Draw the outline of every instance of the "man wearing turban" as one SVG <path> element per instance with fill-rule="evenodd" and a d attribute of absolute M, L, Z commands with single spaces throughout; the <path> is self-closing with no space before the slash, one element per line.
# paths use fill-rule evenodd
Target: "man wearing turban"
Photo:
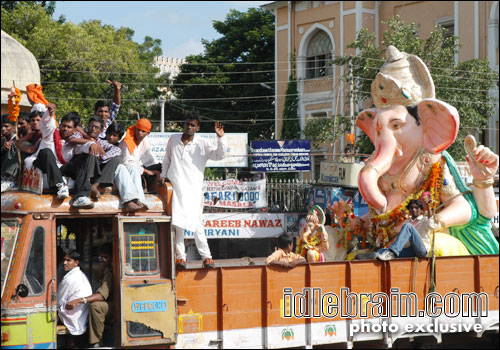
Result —
<path fill-rule="evenodd" d="M 138 120 L 135 126 L 129 127 L 123 140 L 120 144 L 122 166 L 118 166 L 115 178 L 117 184 L 124 210 L 127 212 L 134 212 L 140 210 L 147 210 L 148 208 L 145 202 L 145 198 L 142 186 L 141 175 L 146 175 L 154 178 L 161 173 L 161 164 L 157 163 L 151 149 L 151 147 L 146 137 L 150 133 L 152 125 L 148 119 L 143 118 Z M 149 181 L 148 188 L 150 188 L 152 181 Z"/>

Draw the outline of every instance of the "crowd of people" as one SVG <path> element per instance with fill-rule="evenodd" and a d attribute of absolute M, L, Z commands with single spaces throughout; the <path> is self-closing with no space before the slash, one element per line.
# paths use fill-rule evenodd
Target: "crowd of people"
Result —
<path fill-rule="evenodd" d="M 96 101 L 94 108 L 94 115 L 89 118 L 87 125 L 83 125 L 81 116 L 76 112 L 67 113 L 57 123 L 56 106 L 45 99 L 40 85 L 32 84 L 27 87 L 27 95 L 32 108 L 30 113 L 20 113 L 17 122 L 10 120 L 8 115 L 2 115 L 2 192 L 18 188 L 23 170 L 37 168 L 46 176 L 47 186 L 61 202 L 70 196 L 70 188 L 65 178 L 71 178 L 74 182 L 72 207 L 79 209 L 92 209 L 101 196 L 102 186 L 115 186 L 120 198 L 120 207 L 123 212 L 130 213 L 149 210 L 145 196 L 143 182 L 149 191 L 169 180 L 174 188 L 172 224 L 176 233 L 175 247 L 177 259 L 176 266 L 181 269 L 186 267 L 186 255 L 184 243 L 184 230 L 192 231 L 205 268 L 215 268 L 204 231 L 201 218 L 203 205 L 202 187 L 205 167 L 208 160 L 220 160 L 225 157 L 226 147 L 223 124 L 215 122 L 216 144 L 206 140 L 195 134 L 200 130 L 201 119 L 198 113 L 192 112 L 187 115 L 184 125 L 184 133 L 172 136 L 168 141 L 163 164 L 156 161 L 147 137 L 153 127 L 147 118 L 138 119 L 136 124 L 125 130 L 116 120 L 120 107 L 120 82 L 108 81 L 114 92 L 113 100 L 109 106 L 103 101 Z M 89 342 L 92 346 L 99 345 L 104 327 L 104 321 L 112 315 L 110 303 L 112 299 L 111 247 L 102 246 L 98 256 L 104 267 L 103 278 L 98 289 L 94 293 L 85 274 L 79 268 L 80 254 L 76 251 L 69 251 L 64 254 L 58 291 L 58 309 L 61 320 L 70 334 L 68 347 L 74 346 L 74 341 L 86 333 L 88 324 Z"/>

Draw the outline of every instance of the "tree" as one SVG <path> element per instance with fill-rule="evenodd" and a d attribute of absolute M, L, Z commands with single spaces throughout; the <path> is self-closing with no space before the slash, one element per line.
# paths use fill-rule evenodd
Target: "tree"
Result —
<path fill-rule="evenodd" d="M 31 1 L 32 3 L 36 3 L 43 7 L 47 13 L 51 16 L 54 12 L 55 11 L 56 1 Z M 20 3 L 26 3 L 26 1 L 1 1 L 1 8 L 6 10 L 8 12 L 15 10 Z"/>
<path fill-rule="evenodd" d="M 260 83 L 273 85 L 274 81 L 274 15 L 262 9 L 251 8 L 246 12 L 231 10 L 224 21 L 213 21 L 213 28 L 221 34 L 220 38 L 211 41 L 203 40 L 204 54 L 192 55 L 186 58 L 187 63 L 180 66 L 180 73 L 176 78 L 172 88 L 177 99 L 168 101 L 167 108 L 169 120 L 183 120 L 185 112 L 192 110 L 198 110 L 202 116 L 209 120 L 219 120 L 223 122 L 227 132 L 248 132 L 250 139 L 268 139 L 273 137 L 274 109 L 272 92 Z M 213 132 L 213 123 L 203 123 L 202 131 Z"/>
<path fill-rule="evenodd" d="M 300 138 L 300 125 L 298 115 L 298 99 L 297 80 L 292 76 L 290 76 L 286 93 L 285 102 L 283 113 L 283 122 L 281 135 L 280 139 L 296 139 Z"/>
<path fill-rule="evenodd" d="M 460 116 L 460 128 L 456 141 L 447 151 L 457 160 L 463 160 L 465 156 L 463 141 L 467 134 L 478 132 L 482 136 L 488 123 L 488 117 L 493 114 L 494 105 L 488 91 L 498 83 L 498 73 L 490 69 L 487 60 L 473 59 L 455 64 L 454 57 L 460 48 L 457 36 L 444 37 L 445 30 L 440 27 L 436 28 L 427 39 L 421 39 L 414 34 L 418 32 L 418 25 L 414 23 L 407 24 L 397 16 L 384 22 L 387 26 L 382 42 L 383 48 L 392 45 L 402 51 L 411 54 L 415 54 L 423 60 L 429 69 L 436 88 L 436 98 L 446 102 L 457 108 Z M 355 98 L 356 102 L 370 101 L 371 84 L 385 60 L 382 50 L 377 48 L 375 44 L 375 34 L 363 29 L 358 34 L 357 39 L 347 47 L 359 49 L 360 55 L 352 57 L 355 80 Z M 371 153 L 374 149 L 368 137 L 363 137 L 358 140 L 357 144 L 358 150 L 364 153 Z M 334 64 L 347 64 L 349 57 L 339 57 L 334 60 Z M 347 74 L 344 79 L 348 79 Z"/>
<path fill-rule="evenodd" d="M 168 75 L 156 77 L 159 70 L 152 66 L 155 55 L 161 54 L 160 40 L 146 37 L 142 45 L 132 41 L 133 29 L 122 27 L 117 29 L 110 25 L 106 25 L 96 20 L 81 23 L 77 25 L 53 20 L 42 5 L 32 2 L 19 2 L 15 8 L 8 10 L 1 6 L 1 27 L 33 53 L 39 63 L 44 93 L 48 100 L 56 104 L 59 117 L 71 111 L 77 111 L 84 121 L 93 115 L 93 107 L 95 102 L 100 99 L 112 100 L 113 92 L 106 80 L 119 80 L 122 84 L 122 103 L 118 117 L 125 126 L 136 122 L 137 114 L 151 119 L 152 113 L 151 102 L 161 95 L 156 87 L 169 84 Z"/>

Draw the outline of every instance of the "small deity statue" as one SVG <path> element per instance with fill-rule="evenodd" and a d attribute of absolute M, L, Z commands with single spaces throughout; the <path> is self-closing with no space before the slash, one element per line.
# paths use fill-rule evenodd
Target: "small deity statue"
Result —
<path fill-rule="evenodd" d="M 316 205 L 311 208 L 306 218 L 306 223 L 304 227 L 300 232 L 300 236 L 297 241 L 296 253 L 306 258 L 308 262 L 324 262 L 325 260 L 323 252 L 329 249 L 328 236 L 324 226 L 325 222 L 325 216 L 323 210 L 318 206 Z"/>

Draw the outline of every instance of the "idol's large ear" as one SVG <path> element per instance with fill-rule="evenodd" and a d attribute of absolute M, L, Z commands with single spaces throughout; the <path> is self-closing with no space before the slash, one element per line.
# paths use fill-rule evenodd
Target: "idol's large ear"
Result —
<path fill-rule="evenodd" d="M 375 126 L 376 109 L 367 109 L 360 112 L 360 113 L 357 117 L 356 121 L 356 125 L 369 137 L 373 144 L 375 144 L 374 134 Z"/>
<path fill-rule="evenodd" d="M 418 115 L 422 123 L 423 133 L 423 137 L 422 144 L 424 148 L 434 153 L 439 153 L 448 148 L 455 140 L 457 136 L 459 128 L 459 116 L 456 108 L 442 101 L 434 99 L 424 99 L 418 103 Z"/>

